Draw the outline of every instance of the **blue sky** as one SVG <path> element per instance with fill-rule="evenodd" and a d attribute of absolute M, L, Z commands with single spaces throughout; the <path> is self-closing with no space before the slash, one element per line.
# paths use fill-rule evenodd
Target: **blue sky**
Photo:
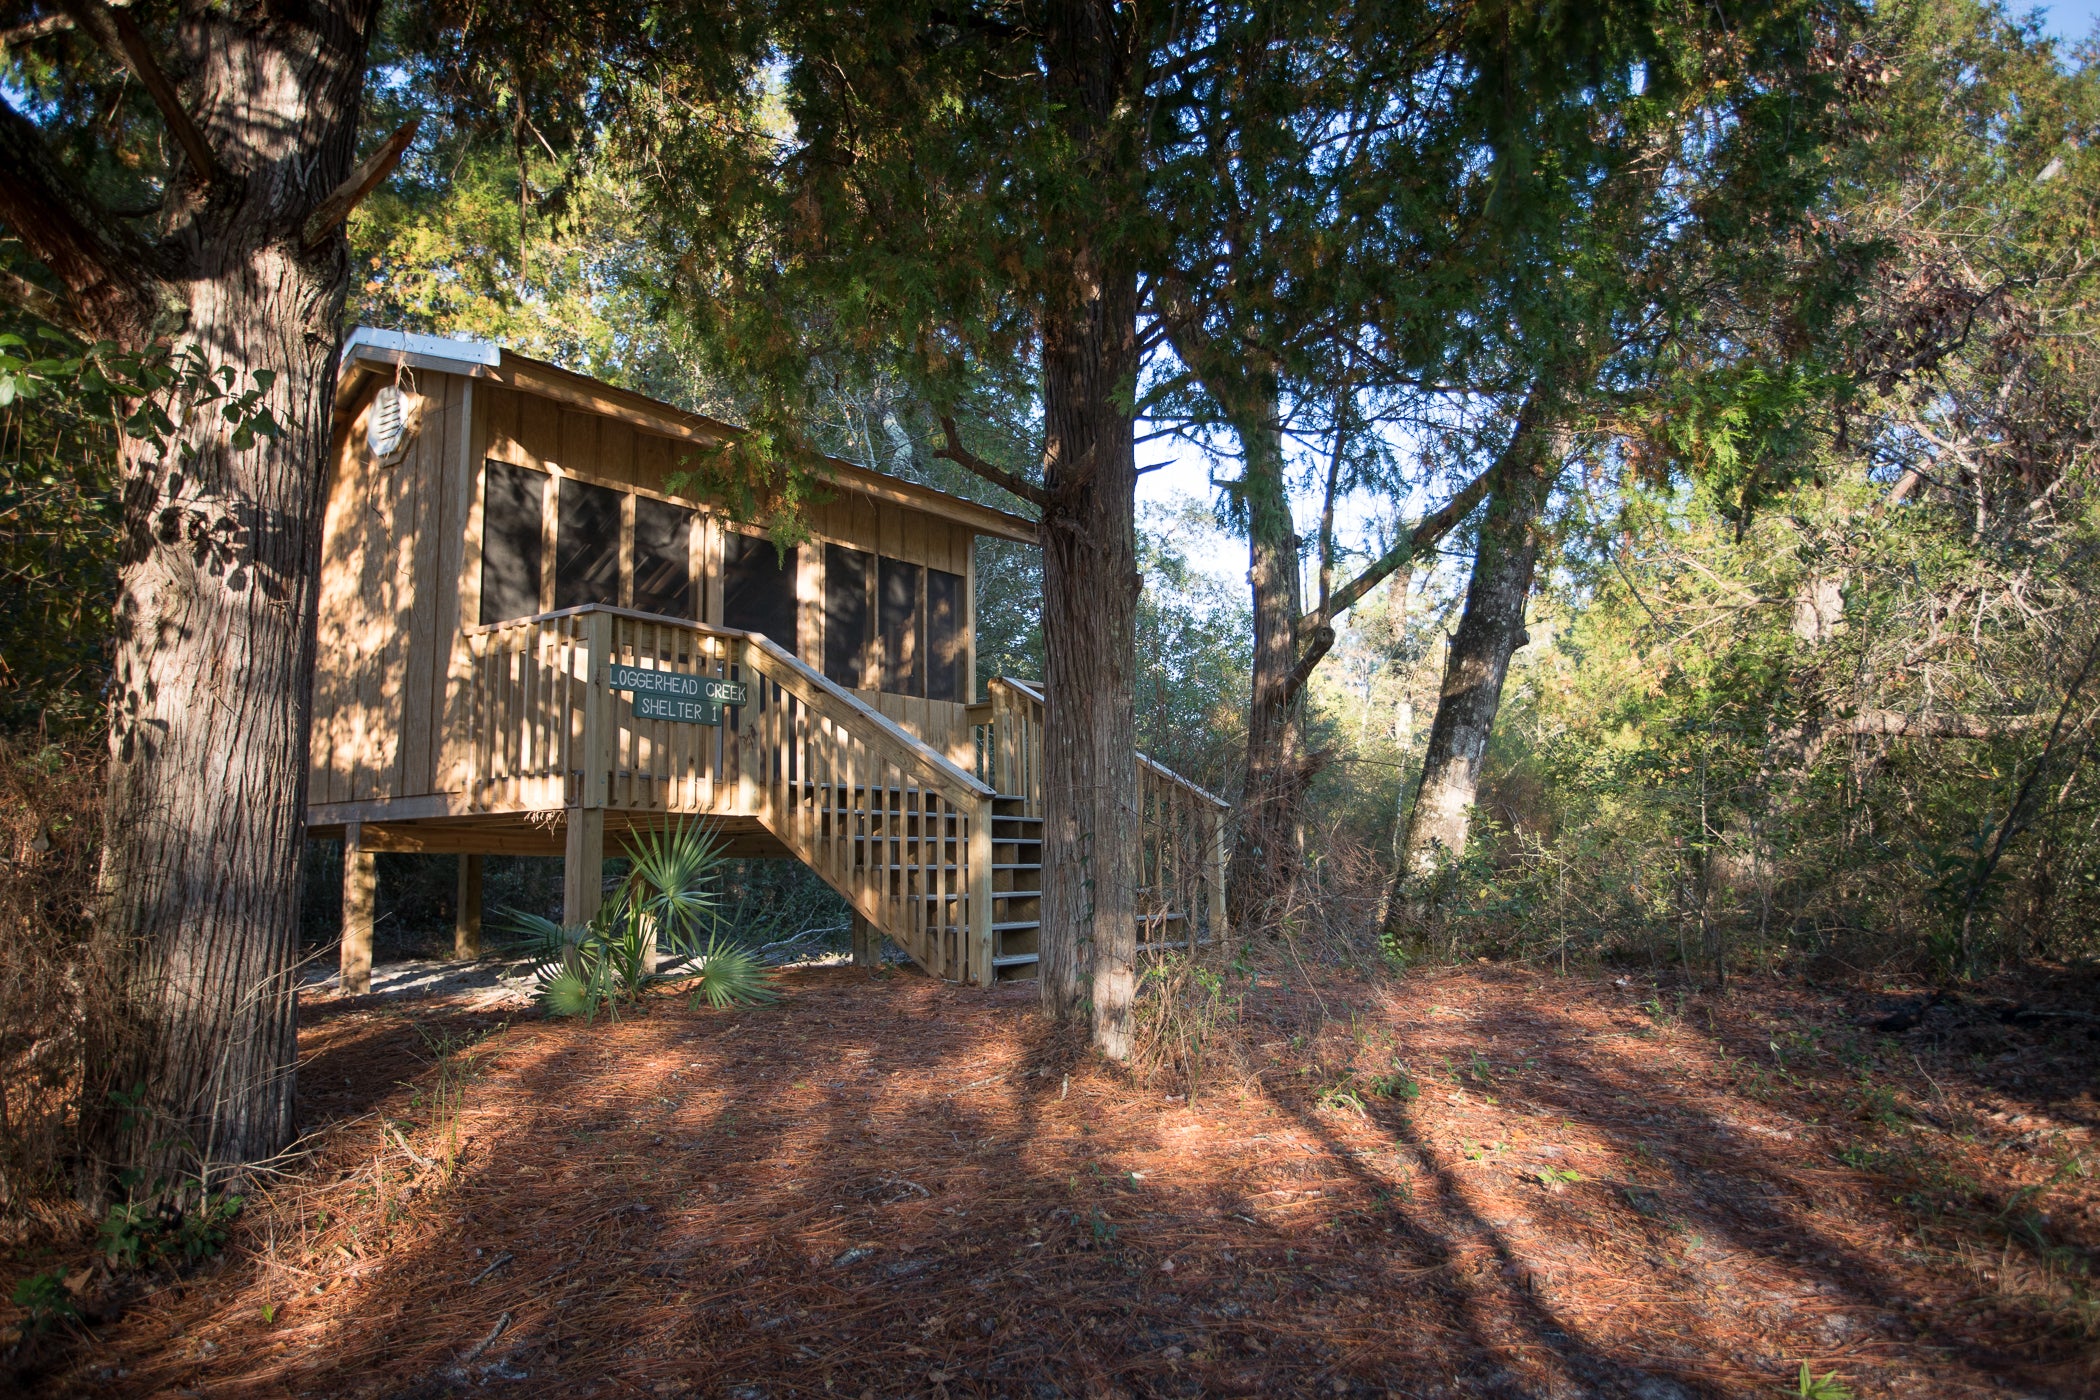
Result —
<path fill-rule="evenodd" d="M 2092 33 L 2096 17 L 2100 17 L 2100 0 L 2061 0 L 2061 3 L 2036 7 L 2045 11 L 2045 26 L 2049 33 L 2060 39 L 2075 42 L 2089 37 Z"/>

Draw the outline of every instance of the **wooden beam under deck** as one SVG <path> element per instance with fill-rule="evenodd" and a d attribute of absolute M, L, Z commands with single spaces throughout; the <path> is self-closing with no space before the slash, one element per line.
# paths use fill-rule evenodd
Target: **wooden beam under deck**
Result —
<path fill-rule="evenodd" d="M 547 856 L 563 856 L 566 846 L 565 814 L 559 809 L 549 812 L 490 814 L 472 816 L 366 820 L 360 824 L 364 849 L 371 852 Z M 716 830 L 730 858 L 788 858 L 792 853 L 753 817 L 687 817 L 685 821 L 705 821 Z M 679 819 L 658 812 L 605 810 L 607 857 L 620 856 L 620 838 L 630 831 L 662 829 Z M 342 839 L 346 829 L 343 823 L 308 826 L 308 839 Z"/>

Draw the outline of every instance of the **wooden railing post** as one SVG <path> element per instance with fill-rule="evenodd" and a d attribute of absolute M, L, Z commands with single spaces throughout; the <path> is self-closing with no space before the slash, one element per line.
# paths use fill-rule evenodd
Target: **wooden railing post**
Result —
<path fill-rule="evenodd" d="M 968 973 L 980 986 L 990 987 L 995 980 L 993 931 L 992 826 L 994 803 L 991 798 L 979 797 L 969 805 L 968 883 L 967 890 L 968 919 L 966 960 Z"/>
<path fill-rule="evenodd" d="M 583 617 L 584 662 L 581 731 L 574 731 L 577 750 L 570 766 L 579 772 L 568 808 L 564 856 L 564 924 L 588 923 L 602 903 L 605 815 L 611 761 L 612 695 L 608 684 L 613 618 L 594 612 Z"/>
<path fill-rule="evenodd" d="M 609 686 L 614 619 L 605 613 L 590 613 L 585 616 L 586 664 L 583 700 L 582 756 L 583 780 L 577 798 L 579 806 L 601 809 L 607 805 L 612 758 L 613 718 L 612 712 L 613 694 Z"/>
<path fill-rule="evenodd" d="M 736 744 L 724 746 L 735 750 L 737 765 L 737 812 L 744 815 L 756 815 L 758 811 L 757 777 L 759 716 L 766 700 L 763 693 L 764 679 L 753 667 L 745 655 L 746 648 L 739 642 L 725 647 L 726 673 L 736 674 L 748 688 L 753 702 L 743 707 L 737 716 Z"/>

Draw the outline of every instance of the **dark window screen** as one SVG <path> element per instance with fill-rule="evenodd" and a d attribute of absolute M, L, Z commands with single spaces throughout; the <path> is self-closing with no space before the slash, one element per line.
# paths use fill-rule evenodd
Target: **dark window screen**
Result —
<path fill-rule="evenodd" d="M 825 595 L 824 672 L 830 680 L 855 689 L 864 685 L 864 663 L 870 638 L 869 586 L 872 558 L 868 553 L 837 544 L 825 545 Z"/>
<path fill-rule="evenodd" d="M 594 603 L 616 605 L 620 603 L 620 577 L 621 493 L 566 478 L 560 482 L 554 601 L 557 610 Z"/>
<path fill-rule="evenodd" d="M 922 569 L 917 565 L 882 557 L 880 561 L 879 621 L 883 655 L 882 690 L 914 697 L 924 695 L 924 667 L 919 645 L 919 586 Z"/>
<path fill-rule="evenodd" d="M 664 616 L 695 619 L 689 562 L 693 511 L 638 495 L 635 502 L 633 607 L 638 610 Z"/>
<path fill-rule="evenodd" d="M 769 539 L 730 532 L 725 539 L 723 622 L 726 627 L 762 633 L 790 653 L 797 653 L 796 581 L 799 550 L 791 548 L 785 552 L 785 561 Z"/>
<path fill-rule="evenodd" d="M 926 694 L 928 699 L 964 703 L 969 699 L 969 683 L 966 673 L 968 658 L 965 628 L 965 577 L 937 569 L 928 569 L 926 585 L 927 597 L 924 647 L 927 667 Z"/>
<path fill-rule="evenodd" d="M 540 612 L 545 472 L 491 460 L 485 462 L 480 623 L 487 625 L 532 615 Z"/>

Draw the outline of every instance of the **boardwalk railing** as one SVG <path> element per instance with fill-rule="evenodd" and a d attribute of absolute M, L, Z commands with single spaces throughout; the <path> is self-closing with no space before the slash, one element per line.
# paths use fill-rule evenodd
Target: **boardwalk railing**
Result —
<path fill-rule="evenodd" d="M 1225 931 L 1225 817 L 1231 805 L 1197 784 L 1143 754 L 1138 754 L 1140 837 L 1138 889 L 1140 951 L 1164 951 L 1224 937 Z M 987 700 L 971 708 L 978 776 L 1003 796 L 1021 797 L 1026 815 L 1042 816 L 1045 697 L 1039 683 L 997 676 L 989 682 Z"/>
<path fill-rule="evenodd" d="M 478 629 L 468 635 L 470 675 L 464 712 L 464 785 L 471 811 L 541 811 L 559 807 L 751 817 L 936 976 L 991 983 L 991 788 L 763 636 L 593 605 Z M 636 717 L 628 697 L 608 684 L 613 664 L 742 683 L 747 702 L 725 710 L 720 726 Z"/>

